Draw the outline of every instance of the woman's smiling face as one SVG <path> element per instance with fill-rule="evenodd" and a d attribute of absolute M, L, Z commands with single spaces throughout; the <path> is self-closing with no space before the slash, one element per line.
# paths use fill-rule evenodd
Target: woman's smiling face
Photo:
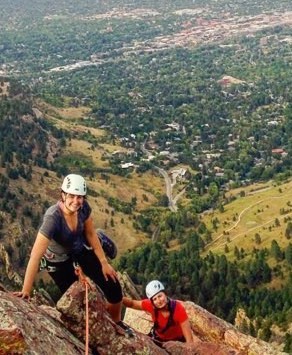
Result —
<path fill-rule="evenodd" d="M 64 204 L 67 210 L 68 210 L 72 213 L 76 212 L 81 208 L 84 201 L 84 196 L 76 195 L 68 193 L 69 194 L 64 194 Z"/>
<path fill-rule="evenodd" d="M 152 301 L 155 307 L 158 308 L 164 308 L 167 304 L 168 300 L 166 294 L 162 291 L 156 294 L 156 295 L 152 297 Z"/>

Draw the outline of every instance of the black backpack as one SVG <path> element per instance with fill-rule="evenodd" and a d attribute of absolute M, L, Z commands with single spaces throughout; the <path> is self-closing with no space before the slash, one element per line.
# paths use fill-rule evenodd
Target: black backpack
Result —
<path fill-rule="evenodd" d="M 105 255 L 111 259 L 113 259 L 116 257 L 117 253 L 117 248 L 114 242 L 113 241 L 103 230 L 99 229 L 96 232 L 97 236 L 99 239 L 102 247 L 105 253 Z M 88 250 L 92 250 L 92 247 L 90 246 L 86 243 L 83 243 L 84 247 Z"/>
<path fill-rule="evenodd" d="M 99 229 L 97 231 L 97 236 L 99 237 L 101 244 L 101 245 L 106 255 L 107 256 L 111 259 L 113 259 L 116 257 L 117 253 L 117 248 L 114 242 L 113 241 L 103 230 Z"/>

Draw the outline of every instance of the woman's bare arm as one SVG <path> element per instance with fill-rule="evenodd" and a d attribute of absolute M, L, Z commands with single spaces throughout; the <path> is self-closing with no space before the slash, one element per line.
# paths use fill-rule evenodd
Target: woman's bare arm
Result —
<path fill-rule="evenodd" d="M 182 331 L 187 343 L 192 343 L 193 341 L 193 336 L 191 327 L 190 323 L 188 319 L 187 319 L 182 323 L 180 324 Z"/>
<path fill-rule="evenodd" d="M 38 232 L 36 239 L 31 252 L 29 261 L 27 266 L 24 280 L 23 287 L 21 292 L 13 292 L 16 296 L 24 298 L 29 298 L 33 285 L 36 275 L 39 269 L 39 265 L 40 261 L 44 254 L 50 242 L 48 238 L 45 237 L 42 233 Z"/>
<path fill-rule="evenodd" d="M 123 297 L 123 305 L 126 307 L 132 308 L 138 310 L 142 310 L 142 301 L 140 300 L 135 300 L 127 297 Z"/>
<path fill-rule="evenodd" d="M 95 231 L 92 217 L 90 216 L 85 222 L 84 226 L 85 228 L 85 235 L 88 242 L 93 249 L 94 252 L 101 264 L 102 268 L 103 274 L 106 280 L 108 280 L 108 277 L 111 277 L 113 281 L 117 281 L 117 274 L 113 267 L 109 264 L 101 245 L 100 241 L 96 234 L 96 231 Z"/>
<path fill-rule="evenodd" d="M 99 239 L 96 234 L 96 231 L 95 231 L 92 217 L 90 216 L 85 222 L 84 226 L 85 228 L 85 235 L 88 242 L 92 248 L 93 248 L 94 252 L 102 264 L 103 261 L 107 261 L 107 259 L 103 250 Z"/>

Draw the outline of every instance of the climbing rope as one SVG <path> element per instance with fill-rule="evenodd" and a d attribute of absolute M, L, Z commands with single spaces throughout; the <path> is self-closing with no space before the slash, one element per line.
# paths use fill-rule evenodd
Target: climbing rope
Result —
<path fill-rule="evenodd" d="M 77 263 L 74 263 L 75 273 L 78 277 L 80 282 L 85 286 L 85 320 L 86 324 L 85 331 L 85 355 L 88 355 L 89 353 L 89 314 L 88 289 L 90 285 L 89 285 L 88 281 L 81 268 Z"/>

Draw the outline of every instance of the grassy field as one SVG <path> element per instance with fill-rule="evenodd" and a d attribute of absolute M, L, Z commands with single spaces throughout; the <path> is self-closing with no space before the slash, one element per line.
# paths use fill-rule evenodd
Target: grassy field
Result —
<path fill-rule="evenodd" d="M 278 186 L 271 182 L 269 183 L 252 185 L 248 187 L 230 191 L 229 196 L 237 197 L 234 201 L 224 206 L 224 212 L 220 213 L 219 211 L 204 214 L 202 219 L 213 232 L 212 237 L 213 240 L 206 249 L 221 253 L 224 252 L 225 245 L 227 244 L 231 254 L 236 246 L 242 248 L 249 252 L 255 247 L 259 249 L 264 248 L 270 248 L 272 240 L 276 240 L 281 247 L 286 247 L 290 241 L 285 237 L 285 232 L 287 225 L 287 219 L 292 218 L 292 182 L 288 182 Z M 215 231 L 211 222 L 216 219 L 220 220 Z M 261 243 L 256 245 L 255 236 L 256 233 L 260 235 Z"/>

